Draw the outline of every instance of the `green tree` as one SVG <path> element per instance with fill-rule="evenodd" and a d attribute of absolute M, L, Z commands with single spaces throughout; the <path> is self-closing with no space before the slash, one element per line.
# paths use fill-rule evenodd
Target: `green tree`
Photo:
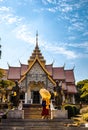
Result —
<path fill-rule="evenodd" d="M 9 80 L 3 80 L 3 77 L 6 75 L 5 70 L 0 68 L 0 87 L 3 88 L 8 88 L 9 86 L 13 86 L 15 83 L 13 81 Z"/>
<path fill-rule="evenodd" d="M 9 80 L 4 80 L 5 72 L 6 71 L 0 68 L 0 95 L 6 94 L 5 95 L 7 98 L 7 94 L 9 90 L 13 90 L 12 89 L 15 84 L 13 81 Z"/>
<path fill-rule="evenodd" d="M 4 70 L 0 68 L 0 79 L 4 77 L 5 73 L 5 71 Z"/>
<path fill-rule="evenodd" d="M 88 102 L 88 83 L 87 81 L 81 89 L 82 95 L 81 93 L 81 98 L 83 98 L 87 99 Z"/>
<path fill-rule="evenodd" d="M 16 84 L 12 81 L 8 80 L 0 80 L 0 87 L 6 89 L 6 90 L 12 87 L 14 86 L 12 85 Z"/>
<path fill-rule="evenodd" d="M 88 79 L 86 79 L 78 82 L 76 88 L 77 86 L 78 94 L 77 93 L 78 99 L 78 100 L 86 103 L 87 101 L 88 103 Z M 76 98 L 77 98 L 77 97 L 76 97 Z"/>

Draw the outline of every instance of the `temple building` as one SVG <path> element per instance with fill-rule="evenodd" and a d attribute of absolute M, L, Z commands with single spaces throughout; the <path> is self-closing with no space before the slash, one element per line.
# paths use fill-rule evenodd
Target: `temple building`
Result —
<path fill-rule="evenodd" d="M 21 64 L 20 62 L 20 67 L 15 67 L 9 66 L 8 70 L 7 71 L 7 79 L 10 80 L 14 81 L 18 81 L 21 90 L 21 94 L 20 98 L 25 102 L 23 103 L 36 104 L 40 104 L 42 99 L 39 93 L 39 91 L 41 88 L 45 88 L 50 91 L 51 95 L 55 94 L 54 93 L 54 89 L 56 86 L 56 82 L 60 83 L 62 88 L 63 94 L 62 96 L 63 102 L 66 102 L 75 104 L 75 99 L 74 95 L 78 92 L 77 91 L 75 84 L 74 69 L 69 70 L 65 70 L 64 66 L 62 67 L 54 67 L 53 64 L 50 64 L 46 65 L 46 61 L 42 55 L 40 48 L 39 50 L 38 39 L 38 34 L 36 34 L 36 44 L 32 54 L 29 59 L 27 65 L 25 64 Z M 54 100 L 54 98 L 52 95 L 52 100 Z"/>

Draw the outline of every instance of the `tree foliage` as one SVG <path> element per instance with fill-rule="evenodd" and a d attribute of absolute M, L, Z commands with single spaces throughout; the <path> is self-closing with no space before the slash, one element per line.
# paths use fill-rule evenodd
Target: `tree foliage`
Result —
<path fill-rule="evenodd" d="M 5 70 L 4 70 L 0 68 L 0 93 L 6 92 L 9 88 L 11 89 L 14 85 L 15 83 L 13 81 L 9 80 L 4 80 L 3 78 L 5 75 Z"/>
<path fill-rule="evenodd" d="M 0 88 L 8 89 L 8 87 L 13 86 L 14 86 L 14 82 L 9 80 L 0 80 Z"/>
<path fill-rule="evenodd" d="M 86 103 L 87 101 L 88 103 L 88 79 L 84 79 L 86 80 L 79 81 L 77 84 L 77 87 L 80 100 Z"/>
<path fill-rule="evenodd" d="M 4 70 L 0 68 L 0 79 L 4 77 L 5 73 L 5 71 Z"/>
<path fill-rule="evenodd" d="M 86 83 L 85 83 L 83 87 L 81 89 L 82 95 L 81 93 L 81 98 L 83 98 L 88 97 L 88 82 Z"/>

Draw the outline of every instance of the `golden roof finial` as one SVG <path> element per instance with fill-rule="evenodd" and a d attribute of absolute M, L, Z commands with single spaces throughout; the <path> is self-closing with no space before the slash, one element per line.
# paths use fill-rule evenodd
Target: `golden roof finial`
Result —
<path fill-rule="evenodd" d="M 38 31 L 36 31 L 36 48 L 38 48 Z"/>

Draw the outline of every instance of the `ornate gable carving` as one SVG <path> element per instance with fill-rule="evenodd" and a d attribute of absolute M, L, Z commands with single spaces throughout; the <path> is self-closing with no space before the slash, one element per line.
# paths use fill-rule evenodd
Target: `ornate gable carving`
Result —
<path fill-rule="evenodd" d="M 28 81 L 33 81 L 37 82 L 41 81 L 45 81 L 46 77 L 46 74 L 42 68 L 39 64 L 40 63 L 36 62 L 35 63 L 30 70 L 27 75 L 28 77 Z"/>

